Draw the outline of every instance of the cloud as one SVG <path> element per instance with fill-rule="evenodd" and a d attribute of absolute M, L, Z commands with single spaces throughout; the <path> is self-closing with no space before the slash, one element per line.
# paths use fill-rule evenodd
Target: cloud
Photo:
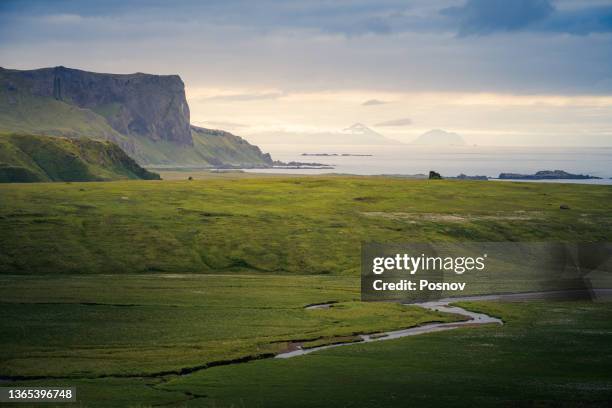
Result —
<path fill-rule="evenodd" d="M 362 106 L 371 106 L 387 104 L 388 102 L 380 100 L 375 99 L 371 99 L 362 103 Z"/>
<path fill-rule="evenodd" d="M 612 6 L 599 6 L 580 9 L 562 10 L 557 11 L 540 26 L 541 30 L 556 32 L 562 32 L 577 35 L 586 35 L 592 33 L 612 32 Z"/>
<path fill-rule="evenodd" d="M 204 127 L 223 128 L 230 128 L 234 129 L 239 128 L 245 128 L 249 127 L 249 126 L 245 124 L 227 121 L 212 121 L 207 120 L 203 121 L 199 121 L 191 122 L 197 125 L 200 125 Z"/>
<path fill-rule="evenodd" d="M 549 0 L 468 0 L 463 6 L 451 7 L 441 10 L 442 14 L 455 20 L 458 27 L 458 32 L 460 36 L 483 34 L 487 34 L 498 31 L 516 31 L 527 27 L 550 16 L 553 12 L 554 8 Z"/>
<path fill-rule="evenodd" d="M 204 100 L 213 101 L 230 101 L 234 102 L 247 101 L 268 100 L 277 99 L 287 95 L 286 93 L 282 92 L 270 92 L 266 93 L 255 93 L 241 94 L 219 95 L 203 98 L 199 100 L 206 101 Z"/>
<path fill-rule="evenodd" d="M 67 24 L 80 23 L 83 21 L 83 17 L 77 14 L 51 14 L 42 17 L 41 20 L 43 23 L 58 24 Z"/>
<path fill-rule="evenodd" d="M 468 0 L 461 6 L 450 7 L 441 10 L 440 14 L 449 18 L 456 29 L 459 36 L 464 37 L 472 35 L 485 35 L 497 32 L 510 32 L 523 31 L 564 33 L 576 35 L 584 35 L 600 32 L 612 32 L 612 5 L 594 5 L 582 2 L 563 4 L 565 8 L 559 9 L 549 0 Z"/>
<path fill-rule="evenodd" d="M 235 94 L 213 91 L 206 94 L 217 101 L 285 100 L 279 89 L 290 93 L 352 90 L 358 95 L 378 96 L 384 100 L 365 101 L 352 99 L 350 103 L 370 107 L 396 100 L 386 96 L 388 92 L 413 92 L 450 91 L 569 94 L 574 93 L 599 94 L 611 92 L 598 86 L 610 76 L 608 67 L 612 66 L 612 35 L 583 35 L 609 32 L 612 19 L 609 5 L 600 1 L 559 0 L 554 3 L 556 10 L 541 18 L 550 2 L 449 0 L 413 0 L 359 0 L 355 2 L 246 0 L 181 1 L 177 6 L 162 1 L 128 0 L 86 1 L 0 0 L 0 52 L 3 66 L 22 69 L 60 65 L 88 70 L 120 73 L 143 72 L 180 75 L 188 88 L 232 89 Z M 480 9 L 490 2 L 500 5 L 502 11 L 484 12 Z M 191 101 L 212 104 L 196 97 Z M 463 26 L 464 34 L 455 36 Z M 376 21 L 385 22 L 375 29 Z M 522 12 L 508 12 L 513 7 Z"/>
<path fill-rule="evenodd" d="M 378 123 L 373 126 L 382 127 L 396 127 L 407 126 L 412 124 L 412 120 L 409 118 L 403 118 L 401 119 L 391 120 Z"/>

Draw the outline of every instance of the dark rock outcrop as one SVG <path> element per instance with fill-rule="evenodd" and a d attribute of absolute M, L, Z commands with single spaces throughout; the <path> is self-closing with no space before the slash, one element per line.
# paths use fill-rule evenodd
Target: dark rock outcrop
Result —
<path fill-rule="evenodd" d="M 434 171 L 430 171 L 429 174 L 429 179 L 442 179 L 442 177 L 439 172 Z"/>

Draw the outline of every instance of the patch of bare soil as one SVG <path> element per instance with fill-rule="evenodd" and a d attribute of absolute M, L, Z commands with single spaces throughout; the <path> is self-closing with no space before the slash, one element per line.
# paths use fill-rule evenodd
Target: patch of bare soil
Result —
<path fill-rule="evenodd" d="M 464 222 L 492 220 L 495 221 L 500 220 L 505 221 L 528 220 L 540 218 L 544 215 L 540 212 L 530 212 L 519 211 L 515 212 L 488 214 L 461 214 L 427 213 L 391 212 L 362 212 L 361 214 L 367 217 L 382 218 L 392 220 L 400 220 L 415 223 L 427 221 L 438 222 L 455 222 L 459 223 Z"/>

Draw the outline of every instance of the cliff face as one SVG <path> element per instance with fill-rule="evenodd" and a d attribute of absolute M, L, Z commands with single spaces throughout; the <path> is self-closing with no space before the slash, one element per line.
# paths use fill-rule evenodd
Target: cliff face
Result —
<path fill-rule="evenodd" d="M 140 164 L 153 166 L 210 167 L 268 167 L 272 165 L 271 158 L 241 138 L 226 132 L 189 127 L 190 115 L 182 80 L 176 75 L 164 76 L 144 74 L 100 74 L 62 67 L 23 71 L 0 68 L 0 132 L 79 138 L 83 137 L 114 142 Z"/>
<path fill-rule="evenodd" d="M 193 145 L 190 128 L 190 117 L 182 80 L 176 75 L 161 76 L 138 73 L 134 74 L 102 74 L 61 67 L 25 71 L 0 69 L 1 86 L 10 93 L 52 98 L 82 108 L 89 109 L 104 117 L 112 128 L 123 135 L 143 137 L 155 141 L 165 141 L 184 146 Z"/>

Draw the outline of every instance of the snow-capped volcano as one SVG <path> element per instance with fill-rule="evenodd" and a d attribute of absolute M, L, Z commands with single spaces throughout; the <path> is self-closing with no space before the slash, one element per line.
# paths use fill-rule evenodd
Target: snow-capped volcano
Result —
<path fill-rule="evenodd" d="M 466 145 L 466 143 L 462 136 L 456 133 L 452 132 L 445 131 L 440 129 L 435 129 L 427 132 L 421 135 L 412 142 L 412 144 L 420 145 L 443 146 L 448 146 L 452 145 L 457 146 L 461 146 Z"/>
<path fill-rule="evenodd" d="M 250 134 L 248 139 L 260 144 L 299 144 L 322 145 L 390 145 L 403 144 L 400 142 L 386 137 L 380 134 L 361 123 L 356 123 L 342 130 L 300 131 L 275 131 Z"/>
<path fill-rule="evenodd" d="M 358 135 L 376 135 L 381 136 L 381 135 L 361 123 L 356 123 L 347 128 L 343 129 L 343 132 L 345 132 Z"/>
<path fill-rule="evenodd" d="M 341 134 L 345 135 L 350 136 L 349 142 L 353 144 L 370 144 L 374 145 L 381 144 L 402 144 L 395 140 L 388 138 L 373 130 L 361 123 L 355 123 L 349 127 L 342 130 Z M 342 137 L 343 140 L 348 138 Z"/>

